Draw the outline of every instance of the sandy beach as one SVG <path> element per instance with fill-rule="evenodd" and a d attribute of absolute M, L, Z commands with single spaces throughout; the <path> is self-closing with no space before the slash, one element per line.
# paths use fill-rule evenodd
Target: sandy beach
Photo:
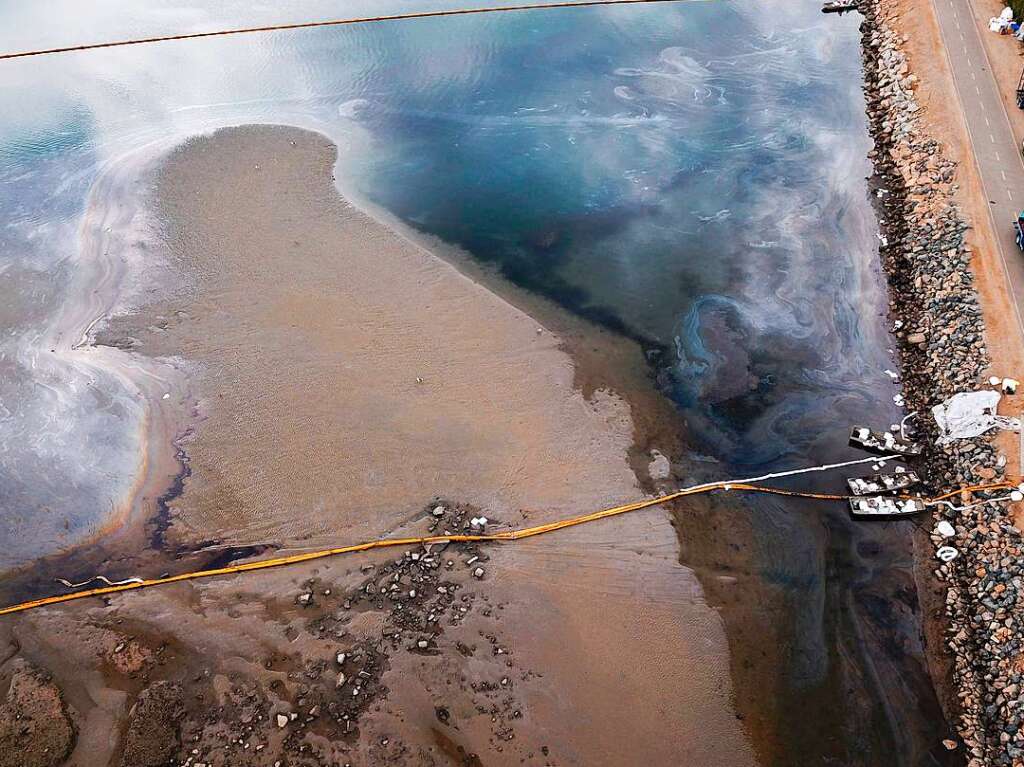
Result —
<path fill-rule="evenodd" d="M 693 572 L 679 564 L 677 536 L 665 513 L 655 510 L 511 547 L 379 555 L 118 596 L 105 605 L 84 604 L 29 613 L 0 625 L 0 640 L 20 662 L 18 695 L 53 702 L 53 688 L 64 693 L 46 739 L 0 729 L 1 764 L 50 764 L 72 726 L 71 764 L 297 764 L 754 764 L 753 748 L 733 707 L 728 652 L 720 617 L 708 607 Z M 579 388 L 579 372 L 559 335 L 421 247 L 346 203 L 333 184 L 334 146 L 320 134 L 288 128 L 250 125 L 198 138 L 173 151 L 151 179 L 149 204 L 161 230 L 156 247 L 175 272 L 133 313 L 112 318 L 97 331 L 98 342 L 153 359 L 184 359 L 191 376 L 179 392 L 187 413 L 172 436 L 186 460 L 181 489 L 147 530 L 168 554 L 229 543 L 290 551 L 462 524 L 479 512 L 501 527 L 534 524 L 639 498 L 652 483 L 636 453 L 637 429 L 625 398 L 597 386 Z"/>

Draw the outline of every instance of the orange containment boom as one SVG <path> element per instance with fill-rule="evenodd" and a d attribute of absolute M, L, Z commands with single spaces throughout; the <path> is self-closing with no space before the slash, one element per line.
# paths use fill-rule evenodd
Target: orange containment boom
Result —
<path fill-rule="evenodd" d="M 665 495 L 621 505 L 591 513 L 518 530 L 509 530 L 486 534 L 464 534 L 381 539 L 352 545 L 230 565 L 223 567 L 184 573 L 153 579 L 137 579 L 106 586 L 41 598 L 16 604 L 0 609 L 0 615 L 16 613 L 40 607 L 93 597 L 205 578 L 249 572 L 301 563 L 346 554 L 383 548 L 463 542 L 483 543 L 516 541 L 663 504 L 683 497 L 717 491 L 735 491 L 763 493 L 830 501 L 847 501 L 853 496 L 796 491 L 750 484 L 748 480 L 715 482 L 687 488 Z M 930 504 L 942 501 L 962 492 L 988 491 L 1013 489 L 1015 485 L 1005 482 L 981 486 L 973 486 L 926 501 Z M 827 467 L 818 467 L 781 473 L 785 475 L 822 470 L 864 461 L 854 461 Z"/>
<path fill-rule="evenodd" d="M 582 0 L 578 2 L 535 3 L 519 5 L 411 12 L 387 15 L 245 27 L 212 31 L 159 36 L 14 52 L 0 54 L 0 60 L 21 58 L 163 42 L 270 32 L 419 19 L 503 12 L 601 6 L 647 4 L 675 2 L 708 2 L 712 0 Z"/>

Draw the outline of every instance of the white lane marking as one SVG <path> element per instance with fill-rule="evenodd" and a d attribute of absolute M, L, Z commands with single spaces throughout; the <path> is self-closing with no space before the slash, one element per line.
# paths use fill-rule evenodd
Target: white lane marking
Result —
<path fill-rule="evenodd" d="M 1000 156 L 998 152 L 995 152 L 995 158 L 997 162 L 1001 162 Z"/>
<path fill-rule="evenodd" d="M 1002 179 L 1005 181 L 1007 180 L 1006 177 L 1005 171 L 1001 169 L 1000 171 Z"/>
<path fill-rule="evenodd" d="M 986 125 L 987 127 L 991 127 L 988 119 L 986 115 L 984 119 L 985 119 Z"/>
<path fill-rule="evenodd" d="M 1024 294 L 1024 290 L 1018 291 L 1014 280 L 1011 276 L 1008 265 L 1006 247 L 1001 243 L 996 250 L 1003 277 L 1010 294 L 1018 296 Z M 956 76 L 958 69 L 952 59 L 952 48 L 948 43 L 943 46 L 947 64 L 953 73 L 954 93 L 962 113 L 966 108 L 961 86 L 961 79 Z M 1024 331 L 1024 316 L 1022 316 L 1022 307 L 1020 301 L 1014 301 L 1012 307 L 1017 323 L 1018 328 Z M 978 159 L 974 134 L 970 121 L 966 121 L 968 135 L 976 163 Z M 999 229 L 991 206 L 986 206 L 988 223 L 994 233 Z M 1005 105 L 1000 99 L 998 106 L 1003 113 L 1007 128 L 1012 136 L 1012 128 Z M 983 46 L 981 50 L 982 60 L 989 62 L 989 71 L 991 71 L 991 62 Z M 948 28 L 940 24 L 940 33 L 943 39 Z M 984 175 L 979 174 L 983 191 L 986 186 Z M 1018 159 L 1024 171 L 1024 158 L 1018 155 Z M 981 45 L 980 32 L 975 28 L 975 33 Z M 955 8 L 953 0 L 949 0 L 951 8 Z M 1012 195 L 1007 188 L 1008 196 L 1012 202 Z M 937 1 L 934 7 L 938 7 Z"/>
<path fill-rule="evenodd" d="M 976 92 L 980 97 L 980 90 L 976 84 L 975 87 Z"/>
<path fill-rule="evenodd" d="M 973 71 L 969 74 L 971 74 L 972 80 L 975 80 L 976 82 L 976 76 L 974 72 Z"/>
<path fill-rule="evenodd" d="M 993 135 L 990 132 L 990 139 L 991 143 L 995 144 L 995 140 Z"/>

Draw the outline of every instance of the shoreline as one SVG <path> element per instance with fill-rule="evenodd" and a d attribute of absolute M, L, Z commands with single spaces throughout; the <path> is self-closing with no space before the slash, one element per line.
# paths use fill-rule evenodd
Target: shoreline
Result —
<path fill-rule="evenodd" d="M 907 410 L 930 413 L 930 407 L 957 392 L 985 387 L 988 374 L 1005 375 L 1013 369 L 1016 329 L 1006 328 L 1005 294 L 988 263 L 995 250 L 968 143 L 956 133 L 964 118 L 956 105 L 934 114 L 920 108 L 918 90 L 930 104 L 952 89 L 946 64 L 925 63 L 926 76 L 915 73 L 923 51 L 933 55 L 940 42 L 930 6 L 917 9 L 925 24 L 906 25 L 901 18 L 907 4 L 885 0 L 869 0 L 861 6 L 865 17 L 862 29 L 866 100 L 875 147 L 872 154 L 877 174 L 888 192 L 882 203 L 886 239 L 880 252 L 891 290 L 890 315 L 895 321 Z M 949 721 L 956 722 L 969 765 L 1004 765 L 1024 754 L 999 734 L 1014 721 L 997 699 L 1013 677 L 1001 658 L 1007 637 L 1001 621 L 994 625 L 991 615 L 1003 614 L 1015 595 L 1004 583 L 1010 576 L 998 562 L 1017 535 L 1010 508 L 983 505 L 960 516 L 936 506 L 932 520 L 953 523 L 957 534 L 951 539 L 924 531 L 915 538 L 919 590 L 924 608 L 926 643 L 933 679 Z M 1019 463 L 1011 440 L 982 437 L 937 448 L 934 423 L 926 416 L 918 419 L 916 434 L 926 442 L 925 478 L 937 492 L 998 480 Z M 951 544 L 961 553 L 950 565 L 934 560 L 935 547 Z M 961 750 L 956 740 L 944 741 L 947 750 Z M 988 591 L 1008 594 L 993 603 Z M 951 143 L 958 158 L 949 159 Z"/>
<path fill-rule="evenodd" d="M 560 347 L 573 361 L 574 374 L 573 385 L 587 399 L 604 388 L 629 402 L 633 429 L 633 441 L 629 448 L 630 464 L 643 492 L 652 493 L 671 486 L 671 476 L 651 477 L 652 450 L 663 456 L 682 456 L 686 451 L 687 423 L 678 410 L 659 388 L 656 379 L 658 370 L 639 342 L 577 315 L 560 306 L 551 299 L 519 287 L 499 273 L 496 267 L 482 263 L 460 247 L 410 226 L 388 211 L 336 180 L 339 193 L 357 209 L 408 242 L 445 262 L 466 278 L 494 294 L 510 306 L 534 319 L 557 338 Z"/>
<path fill-rule="evenodd" d="M 188 440 L 198 413 L 195 395 L 187 382 L 192 372 L 182 360 L 136 354 L 134 337 L 115 338 L 108 329 L 146 303 L 144 284 L 177 279 L 160 257 L 152 264 L 154 253 L 136 254 L 137 244 L 125 244 L 133 232 L 113 231 L 122 241 L 116 248 L 106 241 L 111 230 L 107 218 L 118 215 L 122 226 L 140 213 L 135 203 L 127 220 L 119 208 L 128 204 L 124 192 L 108 188 L 145 179 L 174 152 L 187 144 L 239 126 L 209 127 L 193 135 L 151 143 L 110 161 L 92 190 L 79 230 L 80 252 L 90 254 L 76 273 L 75 284 L 39 347 L 53 348 L 70 365 L 93 365 L 117 377 L 127 394 L 140 400 L 138 440 L 141 448 L 133 482 L 116 511 L 106 516 L 92 533 L 44 555 L 42 561 L 74 560 L 92 549 L 85 562 L 101 561 L 129 545 L 140 547 L 136 554 L 144 556 L 145 540 L 158 535 L 167 512 L 160 507 L 179 495 L 189 470 L 182 440 Z M 548 299 L 519 288 L 456 247 L 409 226 L 342 183 L 335 164 L 332 176 L 339 193 L 354 207 L 417 248 L 450 264 L 460 275 L 486 289 L 499 300 L 532 317 L 555 335 L 563 350 L 574 359 L 574 386 L 588 399 L 602 389 L 643 399 L 643 407 L 634 409 L 648 417 L 633 420 L 635 439 L 630 448 L 630 463 L 644 491 L 655 489 L 647 471 L 652 448 L 665 455 L 682 452 L 679 430 L 686 424 L 652 383 L 640 344 L 563 310 Z M 7 570 L 15 578 L 39 563 L 35 559 Z M 294 130 L 319 132 L 319 128 L 296 124 Z M 110 255 L 126 251 L 133 255 L 127 259 Z M 73 296 L 87 296 L 87 301 L 75 304 Z M 616 365 L 607 364 L 608 355 L 622 362 Z"/>
<path fill-rule="evenodd" d="M 64 303 L 37 345 L 57 355 L 65 365 L 94 370 L 114 377 L 137 424 L 137 460 L 132 479 L 119 502 L 91 533 L 43 556 L 48 561 L 91 547 L 116 549 L 141 544 L 140 533 L 149 516 L 148 504 L 166 488 L 178 471 L 173 442 L 177 437 L 174 424 L 183 421 L 187 367 L 173 358 L 143 360 L 123 349 L 95 343 L 105 323 L 128 310 L 141 297 L 142 261 L 146 259 L 147 278 L 166 278 L 161 263 L 153 264 L 141 244 L 148 237 L 149 227 L 131 188 L 167 150 L 168 142 L 153 142 L 109 163 L 91 190 L 78 231 L 80 263 Z M 10 569 L 7 574 L 19 573 L 38 564 L 34 560 Z"/>

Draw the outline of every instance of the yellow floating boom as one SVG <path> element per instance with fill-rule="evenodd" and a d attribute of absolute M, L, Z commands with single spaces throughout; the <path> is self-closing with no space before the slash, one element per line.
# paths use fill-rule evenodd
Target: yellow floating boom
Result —
<path fill-rule="evenodd" d="M 26 601 L 0 609 L 0 615 L 12 614 L 50 605 L 88 598 L 187 581 L 286 566 L 346 554 L 382 548 L 461 542 L 487 543 L 516 541 L 663 504 L 687 496 L 709 493 L 716 490 L 763 493 L 820 500 L 841 501 L 848 500 L 852 496 L 795 491 L 740 482 L 721 481 L 688 488 L 665 495 L 621 505 L 588 514 L 517 530 L 509 530 L 486 534 L 459 534 L 380 539 L 352 545 L 230 565 L 224 567 L 183 573 L 160 578 L 138 580 Z M 942 501 L 963 492 L 988 491 L 1015 488 L 1011 483 L 1002 482 L 988 485 L 967 487 L 929 500 L 928 504 Z"/>

